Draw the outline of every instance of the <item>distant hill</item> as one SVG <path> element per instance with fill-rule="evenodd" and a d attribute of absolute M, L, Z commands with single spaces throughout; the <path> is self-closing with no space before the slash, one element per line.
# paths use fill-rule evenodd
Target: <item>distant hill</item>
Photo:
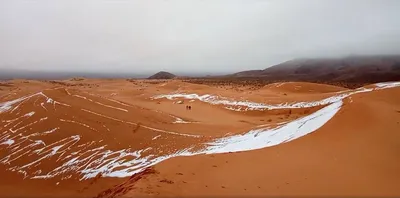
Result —
<path fill-rule="evenodd" d="M 162 71 L 161 71 L 147 78 L 150 79 L 172 79 L 176 77 L 175 75 L 168 72 Z"/>
<path fill-rule="evenodd" d="M 343 58 L 317 59 L 297 59 L 289 61 L 261 70 L 254 70 L 244 71 L 224 76 L 230 78 L 259 78 L 274 81 L 298 81 L 321 82 L 344 82 L 365 83 L 369 83 L 400 80 L 400 55 L 384 55 L 380 56 L 351 56 Z"/>

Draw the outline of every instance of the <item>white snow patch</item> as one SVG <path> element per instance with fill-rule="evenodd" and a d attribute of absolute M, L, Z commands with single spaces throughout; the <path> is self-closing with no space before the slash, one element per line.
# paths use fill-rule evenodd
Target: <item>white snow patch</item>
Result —
<path fill-rule="evenodd" d="M 374 85 L 379 88 L 376 89 L 383 89 L 396 87 L 400 86 L 400 82 L 386 82 L 382 83 L 378 83 L 374 84 Z"/>
<path fill-rule="evenodd" d="M 176 101 L 178 102 L 173 102 L 173 104 L 183 104 L 185 102 L 181 101 Z"/>
<path fill-rule="evenodd" d="M 11 139 L 9 139 L 5 141 L 0 144 L 1 145 L 8 145 L 8 146 L 12 145 L 15 141 Z"/>
<path fill-rule="evenodd" d="M 190 123 L 190 122 L 185 121 L 181 118 L 177 117 L 173 115 L 168 115 L 171 117 L 175 119 L 175 121 L 173 123 L 181 124 Z"/>
<path fill-rule="evenodd" d="M 191 123 L 183 120 L 183 119 L 176 117 L 176 120 L 172 123 L 184 124 L 189 123 Z"/>
<path fill-rule="evenodd" d="M 38 93 L 36 94 L 30 95 L 19 98 L 9 101 L 1 103 L 0 104 L 0 113 L 2 113 L 10 110 L 13 106 L 13 105 L 23 101 L 32 97 L 38 95 Z"/>
<path fill-rule="evenodd" d="M 25 117 L 29 117 L 35 114 L 35 112 L 31 111 L 33 112 L 30 112 L 24 115 Z"/>
<path fill-rule="evenodd" d="M 154 137 L 153 136 L 152 140 L 155 140 L 159 138 L 160 137 L 162 136 L 160 135 L 158 135 Z"/>
<path fill-rule="evenodd" d="M 338 111 L 342 105 L 342 101 L 338 101 L 308 116 L 301 118 L 280 126 L 276 128 L 270 129 L 260 129 L 252 130 L 247 133 L 243 135 L 239 135 L 231 136 L 219 139 L 211 143 L 208 143 L 208 146 L 205 151 L 206 154 L 233 152 L 253 150 L 277 145 L 285 142 L 293 140 L 308 134 L 316 130 L 321 127 L 335 115 Z"/>

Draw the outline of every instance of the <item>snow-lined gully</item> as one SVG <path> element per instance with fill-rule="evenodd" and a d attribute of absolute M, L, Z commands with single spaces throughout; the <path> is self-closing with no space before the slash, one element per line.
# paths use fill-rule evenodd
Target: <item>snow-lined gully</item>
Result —
<path fill-rule="evenodd" d="M 169 99 L 182 98 L 197 100 L 215 105 L 224 105 L 225 108 L 237 111 L 247 111 L 251 110 L 264 111 L 271 109 L 294 108 L 301 108 L 325 105 L 325 107 L 315 112 L 295 120 L 279 124 L 274 128 L 258 127 L 242 134 L 212 139 L 205 139 L 199 135 L 186 134 L 160 129 L 102 114 L 92 109 L 76 107 L 66 102 L 59 101 L 42 92 L 0 103 L 0 163 L 5 165 L 9 171 L 21 173 L 25 179 L 42 179 L 55 178 L 61 181 L 73 178 L 83 180 L 95 177 L 100 174 L 104 177 L 128 177 L 164 160 L 179 156 L 189 156 L 201 154 L 209 154 L 246 151 L 273 146 L 293 140 L 315 131 L 331 119 L 342 107 L 344 98 L 359 93 L 400 86 L 400 83 L 377 83 L 374 88 L 361 88 L 343 93 L 318 101 L 273 105 L 263 104 L 246 101 L 236 101 L 216 96 L 179 93 L 155 96 L 153 99 L 165 98 Z M 110 144 L 126 136 L 116 133 L 126 133 L 122 131 L 116 131 L 114 127 L 136 128 L 140 126 L 146 130 L 145 138 L 134 144 L 118 146 Z M 119 102 L 111 100 L 106 103 L 66 91 L 66 97 L 74 97 L 92 104 L 99 108 L 105 108 L 124 113 L 130 112 L 129 106 Z M 78 119 L 74 116 L 76 112 L 71 112 L 72 108 L 82 114 L 92 116 L 96 119 L 105 121 L 99 127 L 95 127 L 83 119 Z M 191 144 L 178 145 L 171 149 L 167 148 L 165 144 L 173 145 L 180 137 Z M 176 123 L 190 123 L 172 115 Z"/>

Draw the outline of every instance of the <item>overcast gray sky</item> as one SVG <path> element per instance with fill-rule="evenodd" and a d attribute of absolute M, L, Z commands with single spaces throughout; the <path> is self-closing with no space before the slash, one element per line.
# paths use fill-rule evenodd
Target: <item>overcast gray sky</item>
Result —
<path fill-rule="evenodd" d="M 339 56 L 351 54 L 400 54 L 400 0 L 103 0 L 0 0 L 0 68 L 14 68 L 43 70 L 149 72 L 164 70 L 174 72 L 201 71 L 226 72 L 253 69 L 261 69 L 294 58 Z"/>

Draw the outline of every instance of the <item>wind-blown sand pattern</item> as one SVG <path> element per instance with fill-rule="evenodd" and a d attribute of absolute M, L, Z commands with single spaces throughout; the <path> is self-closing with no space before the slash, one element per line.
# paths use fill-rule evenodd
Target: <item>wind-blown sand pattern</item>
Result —
<path fill-rule="evenodd" d="M 29 123 L 29 120 L 34 120 L 35 111 L 23 115 L 9 120 L 1 120 L 5 123 L 0 141 L 7 145 L 6 150 L 12 151 L 7 155 L 3 156 L 0 162 L 12 166 L 9 170 L 16 171 L 23 173 L 25 177 L 34 179 L 47 178 L 63 175 L 61 179 L 70 178 L 73 174 L 77 174 L 81 175 L 81 179 L 86 179 L 94 177 L 101 172 L 103 176 L 113 176 L 126 177 L 141 170 L 138 168 L 145 167 L 149 162 L 153 155 L 143 156 L 141 153 L 153 148 L 149 147 L 141 150 L 123 149 L 114 151 L 106 149 L 107 145 L 99 142 L 82 142 L 80 134 L 72 135 L 51 143 L 46 143 L 42 140 L 30 139 L 35 136 L 39 137 L 56 131 L 59 127 L 45 131 L 32 133 L 32 130 L 22 130 L 24 129 L 46 121 L 51 115 Z M 45 101 L 40 104 L 46 111 L 56 109 L 54 105 L 63 103 L 58 102 L 41 92 L 39 93 L 27 96 L 10 101 L 1 104 L 3 114 L 8 113 L 18 112 L 20 105 L 36 97 L 43 97 Z M 56 167 L 52 170 L 46 171 L 36 168 L 34 166 L 49 158 L 57 158 L 56 162 L 59 162 L 60 166 Z M 87 124 L 72 120 L 59 118 L 59 121 L 84 127 L 93 132 L 99 133 L 100 131 Z M 194 135 L 180 133 L 158 129 L 152 127 L 141 125 L 141 127 L 154 131 L 181 136 L 198 137 Z M 100 116 L 129 125 L 139 125 L 136 123 L 125 121 L 100 114 L 82 108 L 83 111 Z M 37 154 L 36 159 L 26 164 L 14 164 L 16 160 Z M 109 108 L 120 110 L 119 108 L 93 101 L 82 96 L 81 98 Z M 69 109 L 71 105 L 62 105 Z M 118 172 L 112 170 L 119 168 Z M 127 162 L 120 163 L 123 159 Z M 126 167 L 124 170 L 120 168 Z M 90 145 L 97 145 L 96 147 Z M 126 159 L 133 158 L 129 160 Z"/>
<path fill-rule="evenodd" d="M 236 100 L 232 98 L 210 94 L 190 93 L 171 93 L 171 83 L 167 82 L 159 86 L 150 87 L 149 91 L 136 94 L 135 98 L 130 98 L 123 92 L 95 91 L 57 87 L 39 90 L 32 94 L 13 94 L 12 99 L 4 98 L 0 105 L 0 162 L 6 171 L 16 173 L 23 180 L 48 181 L 61 186 L 72 181 L 85 182 L 105 178 L 126 178 L 146 172 L 148 168 L 153 167 L 168 159 L 184 156 L 197 156 L 258 150 L 290 142 L 320 129 L 338 115 L 344 105 L 353 104 L 353 98 L 346 103 L 347 98 L 364 94 L 368 94 L 389 89 L 398 89 L 399 82 L 380 83 L 356 89 L 330 93 L 317 100 L 313 100 L 270 104 Z M 194 110 L 185 110 L 185 104 L 174 104 L 171 100 L 175 99 L 190 102 Z M 213 114 L 205 114 L 206 108 L 214 109 L 214 114 L 225 119 L 219 122 L 212 118 Z M 152 89 L 164 89 L 163 94 L 156 94 Z M 286 115 L 267 122 L 268 117 Z M 277 84 L 275 88 L 280 88 L 283 84 Z M 256 114 L 244 115 L 248 111 Z M 234 119 L 238 120 L 231 124 Z"/>

